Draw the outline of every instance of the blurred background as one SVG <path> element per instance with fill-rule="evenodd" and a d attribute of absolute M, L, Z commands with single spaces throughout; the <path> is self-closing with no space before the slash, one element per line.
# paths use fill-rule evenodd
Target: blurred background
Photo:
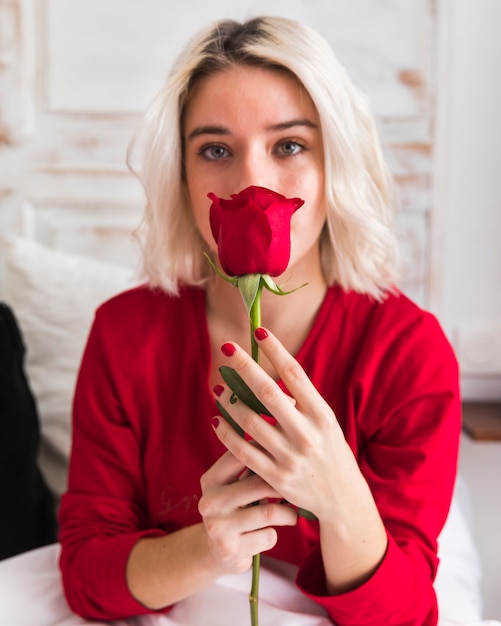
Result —
<path fill-rule="evenodd" d="M 0 230 L 30 238 L 51 248 L 134 266 L 138 255 L 131 233 L 140 219 L 143 201 L 141 189 L 125 167 L 126 146 L 139 116 L 163 82 L 173 58 L 190 35 L 213 20 L 224 17 L 243 19 L 261 14 L 282 15 L 308 23 L 326 37 L 358 85 L 368 94 L 381 125 L 388 161 L 398 183 L 400 203 L 398 230 L 402 251 L 402 289 L 417 302 L 437 314 L 459 357 L 465 401 L 501 402 L 501 37 L 501 1 L 491 0 L 184 0 L 0 0 Z M 501 515 L 501 442 L 476 441 L 464 436 L 460 467 L 471 488 L 485 576 L 486 617 L 501 617 L 501 539 L 498 532 Z"/>

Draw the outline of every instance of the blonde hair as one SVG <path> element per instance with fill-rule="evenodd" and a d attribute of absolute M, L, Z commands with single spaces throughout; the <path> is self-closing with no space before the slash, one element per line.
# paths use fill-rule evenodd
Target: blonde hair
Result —
<path fill-rule="evenodd" d="M 143 249 L 143 271 L 150 284 L 176 294 L 180 284 L 202 284 L 212 270 L 203 255 L 206 246 L 195 225 L 183 178 L 183 153 L 182 118 L 191 95 L 200 81 L 234 64 L 244 64 L 289 72 L 296 76 L 311 96 L 319 115 L 324 145 L 325 193 L 327 204 L 327 219 L 321 236 L 320 247 L 323 271 L 328 284 L 338 283 L 341 287 L 381 298 L 392 287 L 396 277 L 397 244 L 393 229 L 393 199 L 391 179 L 383 158 L 377 127 L 366 100 L 355 87 L 325 40 L 310 28 L 285 18 L 254 18 L 242 24 L 229 20 L 224 20 L 205 30 L 191 41 L 178 58 L 165 85 L 149 108 L 129 147 L 128 164 L 143 184 L 146 195 L 146 206 L 140 233 Z M 140 168 L 132 167 L 132 159 L 137 148 L 140 152 Z"/>

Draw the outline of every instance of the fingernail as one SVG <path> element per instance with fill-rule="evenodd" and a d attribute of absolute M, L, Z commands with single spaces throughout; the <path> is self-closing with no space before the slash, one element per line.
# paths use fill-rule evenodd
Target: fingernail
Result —
<path fill-rule="evenodd" d="M 213 417 L 211 423 L 212 421 L 212 427 L 216 429 L 218 427 L 219 423 L 219 418 L 215 417 Z"/>
<path fill-rule="evenodd" d="M 221 346 L 221 350 L 224 355 L 228 357 L 232 356 L 235 353 L 236 349 L 233 344 L 229 343 L 225 343 Z"/>
<path fill-rule="evenodd" d="M 258 327 L 255 331 L 255 333 L 254 333 L 257 340 L 263 340 L 267 338 L 268 337 L 268 333 L 264 328 L 260 327 Z"/>
<path fill-rule="evenodd" d="M 217 397 L 221 396 L 224 391 L 224 389 L 223 385 L 217 384 L 216 384 L 213 389 L 213 391 Z"/>

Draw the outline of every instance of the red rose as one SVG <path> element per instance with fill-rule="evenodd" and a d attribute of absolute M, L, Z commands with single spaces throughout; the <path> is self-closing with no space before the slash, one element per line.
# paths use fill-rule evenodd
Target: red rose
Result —
<path fill-rule="evenodd" d="M 218 247 L 218 255 L 222 269 L 230 276 L 240 276 L 248 274 L 262 274 L 272 276 L 278 276 L 284 272 L 289 262 L 290 254 L 290 223 L 293 213 L 305 203 L 301 198 L 289 198 L 263 187 L 250 186 L 237 194 L 232 194 L 230 200 L 219 198 L 211 192 L 207 196 L 213 201 L 210 210 L 210 222 L 211 230 Z"/>

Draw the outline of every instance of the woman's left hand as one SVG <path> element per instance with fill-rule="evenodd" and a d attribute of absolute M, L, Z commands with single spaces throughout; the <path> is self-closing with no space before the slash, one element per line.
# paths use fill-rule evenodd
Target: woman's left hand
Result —
<path fill-rule="evenodd" d="M 318 392 L 300 365 L 271 333 L 260 331 L 260 348 L 278 374 L 294 401 L 280 387 L 244 350 L 234 343 L 225 344 L 222 349 L 229 362 L 277 421 L 276 425 L 270 424 L 241 401 L 230 403 L 231 391 L 226 388 L 219 398 L 224 408 L 254 442 L 245 441 L 225 420 L 220 420 L 216 430 L 217 436 L 230 452 L 245 466 L 258 475 L 290 503 L 313 513 L 319 519 L 320 541 L 328 591 L 333 594 L 345 592 L 358 586 L 370 577 L 383 559 L 387 546 L 387 533 L 368 485 L 360 470 L 333 411 Z"/>
<path fill-rule="evenodd" d="M 299 364 L 273 335 L 267 331 L 267 336 L 259 342 L 260 348 L 278 374 L 294 401 L 280 387 L 244 350 L 234 343 L 225 344 L 223 352 L 229 353 L 234 348 L 234 354 L 227 356 L 229 365 L 236 370 L 277 421 L 276 426 L 270 424 L 241 401 L 230 403 L 231 391 L 227 387 L 218 400 L 232 417 L 258 446 L 253 445 L 241 438 L 227 422 L 222 420 L 216 430 L 218 437 L 228 450 L 246 466 L 260 476 L 287 500 L 291 503 L 312 512 L 320 519 L 341 513 L 346 507 L 346 500 L 351 490 L 346 488 L 355 475 L 359 475 L 358 467 L 333 411 L 320 395 Z"/>

